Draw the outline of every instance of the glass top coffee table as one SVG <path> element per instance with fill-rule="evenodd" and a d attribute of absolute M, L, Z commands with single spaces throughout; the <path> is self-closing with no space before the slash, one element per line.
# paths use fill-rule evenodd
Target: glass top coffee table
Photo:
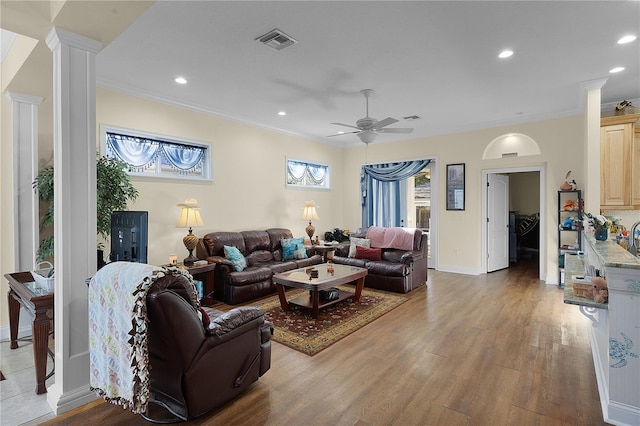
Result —
<path fill-rule="evenodd" d="M 359 301 L 368 269 L 345 265 L 331 264 L 321 264 L 310 267 L 302 268 L 273 275 L 273 280 L 276 285 L 281 306 L 284 312 L 288 312 L 291 304 L 312 309 L 312 317 L 317 319 L 319 309 L 350 298 L 355 302 Z M 356 280 L 355 293 L 339 290 L 339 297 L 335 299 L 326 301 L 320 299 L 320 290 L 325 290 L 338 285 L 349 283 Z M 285 286 L 310 290 L 310 294 L 306 293 L 290 301 L 286 301 Z M 312 270 L 317 270 L 317 277 L 312 277 Z"/>

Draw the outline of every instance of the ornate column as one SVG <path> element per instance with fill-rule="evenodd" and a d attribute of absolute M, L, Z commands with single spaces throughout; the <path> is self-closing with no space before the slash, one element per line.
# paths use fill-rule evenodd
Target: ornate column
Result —
<path fill-rule="evenodd" d="M 33 269 L 39 242 L 39 208 L 38 197 L 32 187 L 32 183 L 38 173 L 38 111 L 42 98 L 23 94 L 7 92 L 7 94 L 12 103 L 13 161 L 14 185 L 14 235 L 15 271 L 24 271 Z"/>
<path fill-rule="evenodd" d="M 55 204 L 54 221 L 56 279 L 55 284 L 55 383 L 49 388 L 48 401 L 55 413 L 59 414 L 95 399 L 95 395 L 89 391 L 88 310 L 87 302 L 88 292 L 85 279 L 96 273 L 96 122 L 95 55 L 103 47 L 100 42 L 54 27 L 45 40 L 53 55 L 54 171 Z"/>

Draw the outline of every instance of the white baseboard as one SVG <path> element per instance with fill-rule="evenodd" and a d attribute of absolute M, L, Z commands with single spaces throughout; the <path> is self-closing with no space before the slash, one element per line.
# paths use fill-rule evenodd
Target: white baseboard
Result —
<path fill-rule="evenodd" d="M 462 267 L 455 265 L 449 265 L 439 264 L 437 270 L 443 272 L 456 273 L 468 275 L 479 275 L 482 273 L 479 268 L 472 268 Z"/>
<path fill-rule="evenodd" d="M 60 386 L 55 383 L 47 388 L 47 401 L 53 411 L 57 416 L 73 409 L 91 402 L 99 398 L 96 393 L 89 389 L 89 384 L 80 387 L 74 390 L 63 393 Z"/>
<path fill-rule="evenodd" d="M 32 325 L 34 317 L 31 313 L 21 306 L 19 313 L 18 338 L 23 338 L 32 336 Z M 9 325 L 0 326 L 0 340 L 4 341 L 10 339 L 10 329 Z"/>

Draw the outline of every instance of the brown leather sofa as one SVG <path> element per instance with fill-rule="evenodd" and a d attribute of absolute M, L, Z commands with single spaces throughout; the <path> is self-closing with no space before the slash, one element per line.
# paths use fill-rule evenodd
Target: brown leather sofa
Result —
<path fill-rule="evenodd" d="M 224 313 L 207 308 L 210 324 L 206 328 L 196 307 L 193 287 L 184 276 L 167 275 L 153 282 L 147 294 L 148 334 L 148 346 L 151 371 L 151 401 L 162 405 L 182 420 L 188 420 L 201 415 L 230 401 L 240 394 L 270 368 L 272 325 L 264 321 L 263 311 L 257 307 L 240 307 Z"/>
<path fill-rule="evenodd" d="M 204 235 L 199 241 L 196 251 L 197 259 L 205 259 L 216 264 L 214 272 L 214 299 L 222 301 L 227 304 L 234 305 L 253 300 L 276 292 L 276 288 L 271 278 L 274 274 L 322 263 L 322 255 L 312 255 L 305 259 L 283 260 L 281 239 L 292 238 L 292 234 L 290 230 L 282 228 L 270 228 L 272 229 L 235 232 L 215 232 Z M 237 247 L 246 260 L 248 267 L 241 271 L 236 271 L 233 265 L 225 256 L 224 245 Z"/>
<path fill-rule="evenodd" d="M 381 261 L 352 258 L 348 257 L 350 242 L 338 244 L 333 259 L 334 263 L 366 268 L 368 272 L 365 281 L 365 287 L 401 293 L 406 293 L 426 283 L 427 279 L 427 235 L 417 228 L 414 233 L 413 250 L 408 251 L 396 249 L 381 248 Z M 366 238 L 367 228 L 358 228 L 355 233 L 351 234 L 350 237 Z"/>

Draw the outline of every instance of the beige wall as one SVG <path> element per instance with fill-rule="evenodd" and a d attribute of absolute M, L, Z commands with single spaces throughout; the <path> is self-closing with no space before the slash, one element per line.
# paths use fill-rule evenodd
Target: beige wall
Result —
<path fill-rule="evenodd" d="M 509 174 L 509 180 L 510 204 L 509 209 L 523 215 L 530 215 L 539 212 L 539 198 L 540 194 L 539 187 L 539 172 L 524 172 L 522 173 L 513 173 Z"/>
<path fill-rule="evenodd" d="M 540 166 L 545 167 L 547 180 L 545 193 L 546 207 L 547 229 L 540 231 L 547 235 L 547 255 L 545 260 L 548 277 L 554 277 L 557 266 L 555 219 L 556 190 L 569 169 L 579 185 L 583 182 L 583 117 L 577 116 L 432 137 L 423 139 L 388 144 L 376 142 L 370 145 L 366 154 L 369 163 L 420 158 L 436 158 L 438 166 L 439 189 L 438 202 L 438 262 L 441 269 L 470 273 L 479 273 L 481 269 L 482 237 L 482 192 L 481 179 L 483 170 Z M 365 161 L 365 146 L 345 151 L 345 167 L 344 210 L 345 226 L 353 226 L 360 222 L 359 189 L 359 167 Z M 536 141 L 541 149 L 541 155 L 535 156 L 481 160 L 485 146 L 497 137 L 512 132 L 528 135 Z M 446 211 L 445 206 L 445 165 L 452 163 L 466 163 L 466 209 L 462 211 Z"/>
<path fill-rule="evenodd" d="M 134 178 L 134 186 L 141 192 L 138 200 L 130 206 L 131 210 L 149 210 L 149 262 L 156 264 L 166 263 L 169 253 L 176 253 L 180 260 L 188 255 L 181 239 L 188 231 L 174 227 L 180 213 L 176 205 L 190 197 L 198 200 L 205 227 L 193 229 L 198 237 L 210 231 L 261 229 L 272 227 L 283 227 L 291 229 L 295 236 L 305 236 L 306 223 L 300 219 L 304 201 L 313 199 L 319 207 L 319 220 L 313 221 L 318 234 L 342 224 L 343 174 L 342 149 L 325 145 L 192 111 L 122 94 L 117 92 L 99 89 L 97 95 L 97 125 L 110 125 L 186 139 L 211 143 L 213 147 L 213 182 L 196 184 L 183 181 L 154 181 Z M 332 190 L 313 190 L 287 189 L 285 185 L 285 161 L 286 157 L 307 161 L 316 161 L 330 166 Z"/>
<path fill-rule="evenodd" d="M 582 181 L 582 117 L 572 117 L 468 132 L 395 143 L 376 142 L 368 147 L 337 148 L 177 107 L 167 105 L 103 89 L 97 89 L 97 124 L 121 127 L 193 140 L 209 142 L 213 145 L 213 182 L 196 184 L 179 181 L 152 181 L 133 178 L 141 196 L 129 209 L 149 211 L 149 263 L 166 263 L 169 253 L 176 253 L 180 259 L 187 254 L 181 240 L 187 230 L 175 228 L 179 211 L 176 204 L 187 198 L 196 198 L 200 203 L 205 227 L 193 230 L 199 237 L 209 231 L 256 229 L 277 226 L 291 228 L 295 236 L 304 236 L 305 222 L 299 219 L 302 203 L 312 198 L 319 206 L 320 220 L 314 221 L 318 234 L 336 227 L 355 229 L 361 225 L 359 171 L 367 156 L 369 163 L 408 159 L 435 158 L 438 165 L 439 190 L 438 225 L 439 232 L 438 251 L 440 268 L 467 273 L 479 273 L 481 265 L 481 176 L 483 170 L 511 167 L 542 166 L 547 167 L 547 188 L 545 196 L 547 203 L 547 272 L 555 276 L 556 254 L 555 216 L 555 191 L 569 168 L 580 185 Z M 330 191 L 287 189 L 284 182 L 285 159 L 287 157 L 330 164 L 332 176 L 332 187 Z M 481 160 L 483 149 L 496 137 L 509 132 L 529 134 L 540 146 L 543 155 L 538 156 L 489 160 Z M 444 207 L 444 164 L 461 162 L 466 163 L 466 211 L 446 211 Z M 42 164 L 51 158 L 51 141 L 45 118 L 40 137 L 42 146 L 40 154 Z M 3 273 L 11 271 L 4 254 L 10 242 L 11 225 L 3 214 L 2 218 L 3 244 Z M 7 166 L 6 126 L 3 126 L 3 148 L 2 187 L 10 189 L 10 175 Z M 7 324 L 7 317 L 3 308 L 2 325 Z M 51 111 L 45 102 L 44 111 Z"/>
<path fill-rule="evenodd" d="M 13 155 L 12 142 L 13 134 L 11 125 L 12 121 L 11 102 L 5 94 L 0 97 L 0 117 L 2 125 L 0 129 L 0 198 L 2 201 L 2 208 L 0 208 L 0 269 L 2 276 L 0 276 L 0 293 L 2 296 L 0 299 L 0 325 L 8 325 L 8 309 L 7 300 L 5 296 L 8 291 L 8 284 L 3 274 L 14 272 L 15 259 L 14 255 L 13 208 L 13 164 L 11 159 Z"/>

